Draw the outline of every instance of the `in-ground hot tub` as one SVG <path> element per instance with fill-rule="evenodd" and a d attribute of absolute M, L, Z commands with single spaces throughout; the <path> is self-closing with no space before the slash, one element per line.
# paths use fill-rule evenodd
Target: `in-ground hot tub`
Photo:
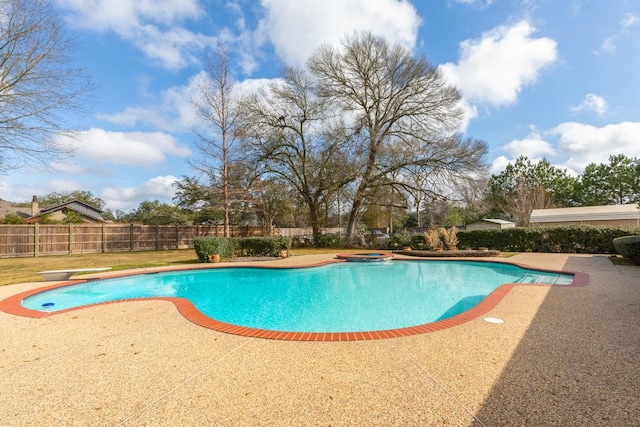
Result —
<path fill-rule="evenodd" d="M 337 254 L 336 258 L 345 260 L 349 262 L 380 262 L 391 261 L 393 258 L 393 254 L 389 253 L 360 253 L 346 254 Z"/>

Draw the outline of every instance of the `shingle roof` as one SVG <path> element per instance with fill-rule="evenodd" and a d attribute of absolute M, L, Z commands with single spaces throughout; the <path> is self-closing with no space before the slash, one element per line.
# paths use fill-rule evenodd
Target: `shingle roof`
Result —
<path fill-rule="evenodd" d="M 0 218 L 4 217 L 9 213 L 13 213 L 23 218 L 28 218 L 30 215 L 30 208 L 20 207 L 15 207 L 11 202 L 0 200 Z"/>
<path fill-rule="evenodd" d="M 51 213 L 57 211 L 64 209 L 68 209 L 76 212 L 81 215 L 92 219 L 99 222 L 104 222 L 101 210 L 96 208 L 81 201 L 77 200 L 73 200 L 49 208 L 40 210 L 38 214 L 27 219 L 31 222 L 34 222 L 37 217 Z"/>

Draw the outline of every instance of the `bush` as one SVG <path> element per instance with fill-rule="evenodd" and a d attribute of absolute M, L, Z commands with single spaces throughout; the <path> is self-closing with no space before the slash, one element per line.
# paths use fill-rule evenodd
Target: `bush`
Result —
<path fill-rule="evenodd" d="M 219 254 L 221 258 L 229 258 L 233 257 L 238 246 L 238 239 L 234 238 L 214 237 L 208 237 L 196 237 L 194 240 L 194 248 L 198 257 L 201 262 L 207 262 L 209 255 Z"/>
<path fill-rule="evenodd" d="M 240 240 L 240 251 L 245 256 L 277 256 L 282 247 L 281 240 L 275 237 L 247 237 Z"/>
<path fill-rule="evenodd" d="M 389 237 L 386 243 L 388 249 L 392 249 L 395 250 L 402 249 L 407 246 L 411 246 L 411 236 L 405 232 L 394 234 Z"/>
<path fill-rule="evenodd" d="M 427 241 L 426 234 L 427 233 L 422 233 L 418 234 L 415 234 L 411 236 L 410 241 L 410 247 L 415 250 L 423 250 L 430 249 L 430 247 Z"/>
<path fill-rule="evenodd" d="M 580 226 L 562 226 L 558 227 L 522 228 L 515 228 L 500 230 L 484 230 L 460 231 L 457 236 L 459 240 L 459 247 L 465 249 L 476 249 L 483 247 L 509 252 L 573 253 L 617 253 L 613 243 L 614 238 L 637 234 L 640 230 L 636 228 L 608 227 Z"/>
<path fill-rule="evenodd" d="M 428 249 L 433 250 L 438 250 L 443 248 L 443 243 L 441 239 L 441 233 L 436 229 L 429 229 L 425 234 L 425 239 L 428 246 Z"/>
<path fill-rule="evenodd" d="M 326 248 L 343 247 L 344 241 L 341 235 L 337 234 L 321 234 L 315 243 L 316 247 Z"/>
<path fill-rule="evenodd" d="M 290 250 L 293 242 L 291 237 L 280 237 L 277 239 L 279 243 L 279 248 L 282 249 Z"/>
<path fill-rule="evenodd" d="M 445 250 L 457 250 L 457 246 L 459 242 L 457 236 L 457 228 L 453 227 L 448 230 L 443 227 L 438 229 L 438 233 L 439 235 Z"/>
<path fill-rule="evenodd" d="M 621 237 L 613 239 L 613 243 L 615 248 L 617 252 L 627 259 L 631 261 L 636 264 L 640 264 L 640 234 L 635 236 L 629 236 Z"/>
<path fill-rule="evenodd" d="M 24 219 L 15 213 L 10 212 L 5 215 L 4 219 L 0 219 L 0 225 L 1 223 L 8 224 L 22 224 L 24 223 Z"/>

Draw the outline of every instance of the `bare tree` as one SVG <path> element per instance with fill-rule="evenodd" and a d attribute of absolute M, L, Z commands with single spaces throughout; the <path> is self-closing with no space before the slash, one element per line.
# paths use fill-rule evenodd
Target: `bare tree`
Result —
<path fill-rule="evenodd" d="M 464 140 L 454 134 L 463 113 L 459 106 L 460 96 L 456 89 L 448 85 L 446 80 L 424 57 L 414 58 L 408 50 L 399 46 L 390 46 L 383 38 L 367 33 L 357 33 L 345 39 L 341 50 L 325 44 L 310 59 L 308 65 L 312 73 L 317 77 L 321 94 L 352 120 L 353 133 L 362 135 L 362 145 L 352 151 L 358 157 L 353 159 L 360 170 L 347 228 L 347 238 L 351 239 L 369 188 L 379 185 L 393 185 L 389 178 L 395 172 L 410 166 L 454 170 L 471 170 L 481 166 L 487 144 L 474 140 Z"/>
<path fill-rule="evenodd" d="M 290 68 L 284 71 L 283 80 L 271 84 L 268 89 L 247 98 L 243 103 L 243 110 L 246 126 L 246 152 L 254 165 L 258 174 L 277 176 L 294 189 L 308 207 L 310 224 L 313 230 L 314 238 L 318 239 L 323 221 L 322 208 L 327 205 L 341 188 L 353 179 L 353 171 L 348 160 L 349 136 L 345 134 L 340 120 L 332 121 L 328 115 L 326 105 L 315 93 L 315 83 L 308 74 L 301 70 Z"/>
<path fill-rule="evenodd" d="M 236 140 L 239 114 L 238 105 L 239 100 L 235 92 L 235 82 L 232 75 L 230 57 L 224 46 L 219 44 L 211 56 L 207 55 L 205 59 L 205 66 L 206 76 L 202 83 L 197 86 L 197 92 L 193 100 L 193 105 L 206 126 L 206 131 L 194 130 L 198 138 L 196 146 L 201 155 L 198 159 L 191 161 L 191 165 L 197 170 L 208 176 L 215 172 L 219 173 L 222 193 L 222 200 L 224 216 L 224 237 L 230 237 L 230 205 L 231 201 L 230 188 L 229 163 L 232 161 L 233 147 Z"/>
<path fill-rule="evenodd" d="M 0 4 L 0 172 L 34 163 L 43 163 L 69 153 L 51 140 L 54 136 L 62 134 L 72 135 L 75 129 L 67 123 L 69 112 L 79 111 L 93 87 L 84 70 L 72 66 L 73 45 L 60 26 L 58 17 L 51 0 L 3 0 Z"/>

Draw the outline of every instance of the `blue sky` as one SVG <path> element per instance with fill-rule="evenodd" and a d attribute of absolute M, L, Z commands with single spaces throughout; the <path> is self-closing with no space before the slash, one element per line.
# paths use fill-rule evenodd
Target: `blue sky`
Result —
<path fill-rule="evenodd" d="M 28 202 L 32 196 L 64 191 L 86 190 L 105 200 L 108 208 L 129 211 L 145 200 L 171 201 L 175 190 L 172 183 L 184 175 L 193 175 L 186 162 L 195 156 L 193 129 L 198 120 L 191 107 L 191 94 L 201 74 L 203 51 L 221 41 L 232 51 L 237 82 L 244 87 L 255 87 L 275 77 L 285 65 L 302 65 L 320 43 L 336 43 L 353 30 L 369 30 L 426 57 L 460 89 L 467 110 L 465 134 L 489 143 L 487 163 L 494 174 L 522 153 L 533 159 L 545 157 L 556 165 L 578 174 L 589 162 L 606 162 L 609 155 L 621 153 L 640 158 L 640 3 L 636 0 L 413 0 L 54 0 L 68 33 L 77 45 L 76 62 L 88 70 L 98 88 L 78 123 L 84 129 L 75 140 L 59 139 L 58 143 L 75 149 L 74 157 L 50 170 L 27 168 L 0 175 L 0 199 Z"/>

